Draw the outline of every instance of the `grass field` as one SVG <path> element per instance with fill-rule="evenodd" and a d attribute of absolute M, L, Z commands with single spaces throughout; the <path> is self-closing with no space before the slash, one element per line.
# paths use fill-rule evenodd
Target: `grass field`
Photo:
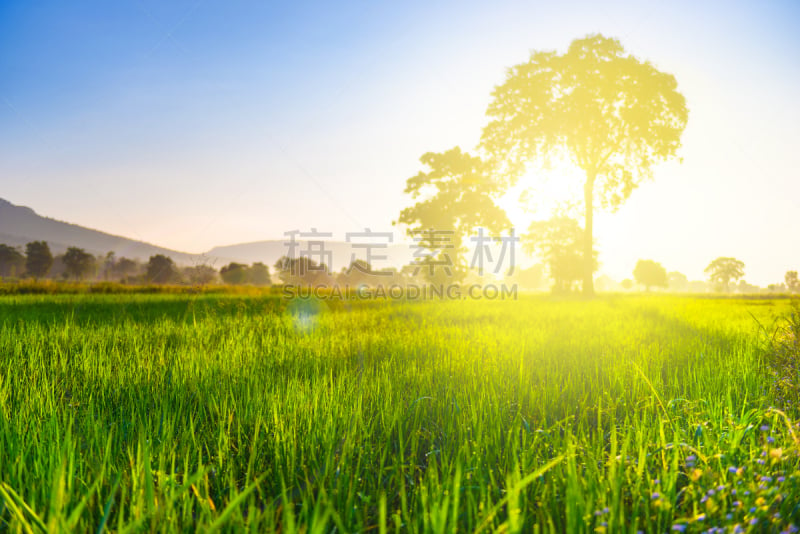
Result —
<path fill-rule="evenodd" d="M 591 302 L 522 296 L 517 302 L 375 302 L 290 305 L 276 297 L 229 295 L 77 295 L 4 295 L 0 307 L 0 531 L 75 530 L 79 531 L 224 530 L 335 532 L 559 532 L 714 531 L 780 531 L 800 522 L 800 483 L 794 410 L 776 411 L 773 380 L 761 357 L 758 323 L 767 328 L 789 308 L 786 300 L 707 299 L 671 297 L 603 297 Z"/>

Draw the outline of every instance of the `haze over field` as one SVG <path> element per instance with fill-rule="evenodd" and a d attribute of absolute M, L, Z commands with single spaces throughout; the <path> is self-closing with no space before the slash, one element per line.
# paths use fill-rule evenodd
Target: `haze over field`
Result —
<path fill-rule="evenodd" d="M 690 111 L 679 154 L 684 160 L 655 167 L 655 181 L 645 182 L 615 214 L 598 212 L 594 226 L 601 274 L 626 279 L 638 258 L 652 258 L 695 279 L 703 279 L 703 268 L 716 256 L 735 256 L 747 263 L 746 280 L 761 285 L 777 282 L 800 263 L 800 234 L 794 232 L 800 187 L 796 146 L 800 140 L 798 4 L 787 1 L 761 5 L 739 2 L 640 4 L 631 2 L 591 3 L 406 3 L 394 6 L 354 3 L 344 6 L 321 3 L 287 6 L 192 2 L 2 4 L 0 8 L 0 71 L 7 73 L 0 81 L 0 196 L 53 217 L 177 250 L 197 252 L 222 244 L 283 238 L 283 231 L 316 227 L 343 241 L 345 233 L 367 227 L 386 232 L 408 200 L 403 193 L 406 179 L 420 171 L 419 155 L 458 145 L 470 150 L 478 143 L 493 86 L 502 83 L 506 68 L 526 60 L 530 50 L 564 50 L 574 38 L 598 31 L 619 38 L 629 52 L 674 75 Z M 503 204 L 516 226 L 525 231 L 531 218 L 543 218 L 581 184 L 579 172 L 557 164 L 546 183 L 538 182 L 528 204 L 539 211 L 526 214 L 517 202 L 521 187 L 508 194 Z"/>

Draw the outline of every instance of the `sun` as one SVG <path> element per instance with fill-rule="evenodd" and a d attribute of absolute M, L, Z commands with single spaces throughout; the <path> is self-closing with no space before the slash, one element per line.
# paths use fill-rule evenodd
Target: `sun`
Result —
<path fill-rule="evenodd" d="M 547 219 L 557 213 L 562 213 L 578 218 L 582 216 L 583 196 L 583 182 L 586 176 L 580 169 L 569 163 L 561 161 L 547 169 L 540 168 L 527 171 L 497 202 L 500 207 L 505 210 L 518 236 L 526 233 L 531 221 Z"/>

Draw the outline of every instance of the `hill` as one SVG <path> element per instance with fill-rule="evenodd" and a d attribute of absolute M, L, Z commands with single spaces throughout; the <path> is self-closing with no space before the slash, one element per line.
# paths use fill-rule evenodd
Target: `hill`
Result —
<path fill-rule="evenodd" d="M 195 259 L 196 255 L 178 251 L 123 237 L 42 216 L 29 207 L 15 205 L 5 199 L 0 199 L 0 243 L 16 246 L 23 246 L 30 241 L 39 240 L 47 241 L 54 254 L 61 253 L 71 246 L 77 246 L 97 255 L 103 255 L 113 250 L 118 256 L 147 260 L 151 255 L 160 254 L 168 255 L 180 263 L 189 263 Z"/>
<path fill-rule="evenodd" d="M 280 257 L 288 254 L 289 250 L 284 240 L 269 240 L 214 247 L 206 253 L 195 254 L 173 250 L 163 247 L 42 216 L 29 207 L 16 205 L 0 198 L 0 243 L 21 247 L 31 241 L 40 240 L 47 241 L 54 254 L 62 253 L 70 246 L 80 247 L 95 255 L 103 255 L 112 250 L 116 255 L 145 261 L 152 255 L 161 254 L 171 257 L 176 263 L 184 264 L 208 263 L 217 268 L 232 261 L 244 263 L 262 262 L 271 267 Z M 349 264 L 352 257 L 365 258 L 365 250 L 350 243 L 338 241 L 325 241 L 325 250 L 331 252 L 331 269 L 337 271 Z M 393 244 L 384 249 L 373 249 L 373 256 L 387 256 L 386 260 L 374 261 L 376 269 L 392 266 L 399 267 L 409 262 L 413 255 L 413 250 L 406 245 Z M 309 248 L 308 241 L 298 241 L 297 253 Z"/>

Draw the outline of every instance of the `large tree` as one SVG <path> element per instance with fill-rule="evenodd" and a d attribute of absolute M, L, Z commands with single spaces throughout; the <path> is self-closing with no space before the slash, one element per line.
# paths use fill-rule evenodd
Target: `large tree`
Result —
<path fill-rule="evenodd" d="M 11 246 L 4 244 L 0 244 L 0 276 L 19 276 L 23 271 L 25 263 L 25 258 L 19 250 Z"/>
<path fill-rule="evenodd" d="M 269 267 L 261 262 L 255 262 L 248 268 L 248 280 L 251 284 L 259 286 L 267 285 L 271 285 L 271 278 L 270 276 Z"/>
<path fill-rule="evenodd" d="M 592 264 L 588 260 L 592 255 L 593 217 L 596 194 L 604 207 L 616 209 L 642 180 L 652 176 L 652 165 L 673 157 L 680 146 L 680 139 L 688 118 L 685 97 L 678 91 L 675 76 L 660 71 L 654 65 L 626 53 L 619 41 L 597 34 L 573 41 L 566 53 L 560 54 L 552 51 L 534 52 L 528 61 L 511 68 L 504 83 L 496 87 L 487 114 L 492 119 L 483 132 L 482 145 L 492 157 L 499 173 L 513 183 L 523 174 L 529 162 L 565 158 L 585 172 L 584 194 L 585 232 L 584 248 L 583 289 L 586 295 L 593 295 Z"/>
<path fill-rule="evenodd" d="M 63 262 L 68 276 L 72 276 L 76 280 L 81 280 L 91 272 L 96 267 L 96 261 L 94 256 L 81 248 L 75 247 L 69 247 L 63 257 Z"/>
<path fill-rule="evenodd" d="M 26 273 L 36 279 L 41 278 L 47 274 L 52 266 L 53 262 L 53 257 L 47 242 L 43 241 L 34 241 L 26 244 Z"/>
<path fill-rule="evenodd" d="M 246 264 L 232 262 L 220 269 L 220 275 L 224 283 L 228 284 L 237 285 L 243 284 L 247 282 L 248 274 L 248 268 Z"/>
<path fill-rule="evenodd" d="M 426 153 L 419 160 L 430 169 L 426 172 L 421 171 L 407 181 L 405 192 L 418 202 L 402 211 L 396 222 L 407 226 L 408 234 L 418 239 L 420 247 L 429 251 L 431 255 L 424 258 L 418 256 L 417 263 L 425 270 L 437 267 L 445 268 L 458 280 L 466 271 L 466 263 L 463 256 L 466 250 L 465 239 L 476 227 L 483 227 L 497 234 L 503 229 L 511 226 L 504 211 L 496 205 L 494 196 L 499 193 L 499 184 L 491 177 L 491 169 L 481 158 L 462 151 L 458 146 L 442 153 Z"/>
<path fill-rule="evenodd" d="M 639 285 L 644 285 L 648 293 L 651 287 L 668 287 L 668 276 L 665 268 L 659 263 L 652 260 L 643 260 L 638 260 L 633 272 L 634 278 Z"/>
<path fill-rule="evenodd" d="M 323 263 L 318 263 L 312 259 L 306 256 L 295 257 L 283 256 L 277 260 L 274 266 L 274 271 L 283 284 L 290 285 L 309 286 L 332 285 L 332 281 L 327 265 Z"/>
<path fill-rule="evenodd" d="M 744 276 L 744 262 L 731 257 L 719 257 L 712 261 L 704 271 L 709 277 L 710 281 L 725 292 L 729 292 L 729 285 L 731 280 L 738 280 Z"/>
<path fill-rule="evenodd" d="M 169 257 L 161 254 L 157 254 L 149 258 L 146 270 L 146 277 L 149 282 L 159 284 L 175 283 L 179 278 L 179 274 L 173 260 Z"/>

